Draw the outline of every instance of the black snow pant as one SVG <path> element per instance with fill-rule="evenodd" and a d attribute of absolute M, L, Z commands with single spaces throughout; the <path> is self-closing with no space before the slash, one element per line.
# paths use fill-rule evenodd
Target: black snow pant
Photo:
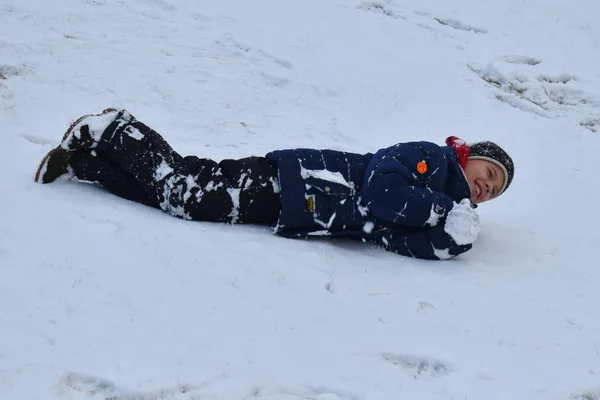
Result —
<path fill-rule="evenodd" d="M 279 217 L 280 203 L 277 167 L 263 157 L 250 157 L 239 159 L 227 159 L 220 162 L 194 156 L 182 157 L 155 131 L 136 119 L 125 111 L 121 111 L 113 122 L 107 127 L 95 149 L 75 151 L 69 162 L 77 179 L 97 183 L 110 192 L 120 197 L 163 210 L 171 215 L 188 220 L 275 225 Z"/>

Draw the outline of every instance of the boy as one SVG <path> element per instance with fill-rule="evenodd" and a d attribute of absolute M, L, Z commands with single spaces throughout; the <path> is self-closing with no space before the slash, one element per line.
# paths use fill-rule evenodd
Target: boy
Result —
<path fill-rule="evenodd" d="M 455 137 L 449 137 L 444 147 L 428 142 L 400 143 L 373 153 L 359 154 L 331 150 L 293 149 L 272 151 L 264 156 L 217 162 L 194 156 L 182 157 L 155 131 L 124 110 L 107 109 L 102 113 L 82 116 L 69 127 L 60 145 L 48 153 L 39 166 L 35 178 L 36 182 L 49 183 L 63 175 L 75 176 L 78 180 L 96 182 L 115 195 L 160 209 L 174 216 L 189 220 L 241 223 L 270 224 L 277 235 L 285 237 L 327 236 L 352 238 L 376 244 L 390 251 L 406 256 L 435 260 L 452 258 L 471 249 L 480 229 L 474 205 L 501 196 L 511 183 L 514 175 L 513 162 L 505 151 L 491 141 L 469 145 Z"/>

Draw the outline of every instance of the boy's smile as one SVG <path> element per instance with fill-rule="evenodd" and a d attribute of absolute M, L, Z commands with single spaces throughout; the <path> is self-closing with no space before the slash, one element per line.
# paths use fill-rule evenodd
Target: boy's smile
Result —
<path fill-rule="evenodd" d="M 471 159 L 466 163 L 465 173 L 471 192 L 471 201 L 476 204 L 484 202 L 497 197 L 504 183 L 504 172 L 499 166 L 492 162 L 481 159 Z"/>
<path fill-rule="evenodd" d="M 476 201 L 479 200 L 482 193 L 483 193 L 482 184 L 476 180 L 474 183 L 474 192 L 472 189 L 473 196 L 474 194 L 474 199 L 472 199 Z"/>

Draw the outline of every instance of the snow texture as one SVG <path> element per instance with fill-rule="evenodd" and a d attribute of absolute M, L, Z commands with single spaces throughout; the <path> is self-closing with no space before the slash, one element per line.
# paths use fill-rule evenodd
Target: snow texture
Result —
<path fill-rule="evenodd" d="M 433 204 L 430 211 L 430 215 L 425 224 L 435 228 L 439 222 L 439 220 L 442 216 L 443 215 L 437 212 L 436 213 L 436 208 L 440 207 L 439 206 L 435 204 Z"/>
<path fill-rule="evenodd" d="M 0 125 L 2 132 L 0 222 L 0 399 L 28 400 L 455 400 L 591 400 L 600 398 L 600 271 L 598 260 L 600 215 L 592 210 L 600 194 L 597 169 L 600 156 L 600 4 L 597 0 L 493 1 L 306 0 L 208 1 L 177 0 L 0 0 Z M 428 262 L 401 257 L 367 244 L 322 237 L 305 240 L 282 240 L 263 227 L 181 221 L 160 211 L 112 196 L 94 186 L 66 180 L 43 186 L 33 182 L 34 169 L 49 150 L 57 146 L 69 125 L 80 116 L 109 108 L 124 108 L 163 135 L 178 152 L 217 160 L 267 154 L 270 150 L 303 147 L 366 153 L 403 141 L 430 140 L 440 144 L 451 134 L 471 142 L 491 140 L 505 146 L 515 161 L 516 177 L 505 195 L 476 208 L 484 225 L 471 251 L 449 262 Z"/>
<path fill-rule="evenodd" d="M 448 214 L 444 228 L 444 229 L 454 240 L 459 245 L 464 245 L 473 243 L 477 238 L 482 228 L 479 216 L 471 205 L 470 199 L 463 199 L 460 203 L 455 204 Z"/>
<path fill-rule="evenodd" d="M 239 215 L 240 196 L 241 190 L 240 188 L 228 188 L 227 191 L 231 198 L 232 202 L 232 209 L 229 215 L 230 218 L 232 223 L 236 223 L 238 221 Z"/>
<path fill-rule="evenodd" d="M 72 145 L 74 139 L 81 139 L 81 128 L 87 125 L 89 134 L 92 140 L 90 144 L 90 148 L 95 148 L 102 135 L 111 122 L 113 122 L 116 115 L 116 111 L 111 111 L 101 114 L 87 115 L 71 128 L 66 137 L 60 145 L 65 149 L 69 149 Z"/>
<path fill-rule="evenodd" d="M 74 127 L 73 132 L 75 136 L 79 138 L 80 128 L 86 124 L 89 128 L 89 132 L 95 142 L 99 141 L 101 136 L 104 131 L 108 126 L 114 119 L 116 115 L 116 112 L 108 112 L 101 115 L 92 115 L 84 118 Z"/>
<path fill-rule="evenodd" d="M 444 249 L 440 249 L 434 248 L 434 255 L 440 259 L 441 260 L 447 260 L 451 258 L 452 258 L 452 255 L 450 253 L 448 248 Z"/>
<path fill-rule="evenodd" d="M 137 140 L 142 140 L 144 137 L 144 135 L 136 128 L 132 126 L 127 126 L 129 127 L 125 128 L 124 132 L 128 134 L 128 136 Z"/>
<path fill-rule="evenodd" d="M 350 188 L 352 187 L 351 183 L 346 180 L 340 172 L 335 172 L 328 170 L 315 170 L 307 169 L 302 167 L 300 172 L 302 177 L 305 179 L 311 177 L 334 183 L 337 183 Z"/>
<path fill-rule="evenodd" d="M 163 160 L 156 170 L 153 177 L 155 181 L 160 181 L 162 180 L 174 172 L 173 168 L 167 164 L 167 162 Z"/>

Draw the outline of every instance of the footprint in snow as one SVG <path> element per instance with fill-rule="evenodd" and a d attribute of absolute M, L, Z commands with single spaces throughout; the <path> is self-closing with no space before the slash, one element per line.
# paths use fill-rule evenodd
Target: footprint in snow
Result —
<path fill-rule="evenodd" d="M 416 24 L 421 28 L 425 29 L 434 33 L 437 35 L 440 35 L 447 38 L 453 39 L 457 39 L 456 37 L 448 33 L 441 30 L 435 28 L 425 23 L 420 23 Z M 460 46 L 458 48 L 464 51 L 464 47 Z"/>
<path fill-rule="evenodd" d="M 422 313 L 427 313 L 432 311 L 435 310 L 435 306 L 434 306 L 430 303 L 425 301 L 421 301 L 418 303 L 417 312 Z"/>
<path fill-rule="evenodd" d="M 489 32 L 485 29 L 480 27 L 476 27 L 451 18 L 442 18 L 434 17 L 435 21 L 442 25 L 448 26 L 455 29 L 465 31 L 471 31 L 477 34 L 486 34 Z"/>
<path fill-rule="evenodd" d="M 8 79 L 12 76 L 20 76 L 28 72 L 28 68 L 25 66 L 15 66 L 4 64 L 0 64 L 0 80 L 4 80 Z"/>
<path fill-rule="evenodd" d="M 86 395 L 90 397 L 100 395 L 105 398 L 116 395 L 122 391 L 111 381 L 95 376 L 70 372 L 64 375 L 57 385 L 56 390 L 59 395 L 66 395 L 70 392 L 78 392 Z"/>
<path fill-rule="evenodd" d="M 174 5 L 166 1 L 162 0 L 151 0 L 152 4 L 153 3 L 160 8 L 165 11 L 176 11 L 177 9 L 178 8 Z"/>
<path fill-rule="evenodd" d="M 573 395 L 570 398 L 570 400 L 600 400 L 600 388 L 596 389 L 590 390 L 584 392 Z"/>
<path fill-rule="evenodd" d="M 506 55 L 508 56 L 499 57 L 498 59 L 507 63 L 514 64 L 519 64 L 533 66 L 539 65 L 539 64 L 543 62 L 541 60 L 534 57 L 514 55 Z"/>
<path fill-rule="evenodd" d="M 74 391 L 83 394 L 91 398 L 106 400 L 194 400 L 205 397 L 198 395 L 198 390 L 203 388 L 211 384 L 220 379 L 224 378 L 223 374 L 209 380 L 198 385 L 188 385 L 180 384 L 175 386 L 145 391 L 134 391 L 119 387 L 112 381 L 99 377 L 87 374 L 69 372 L 63 376 L 54 389 L 56 393 L 59 397 L 71 398 Z"/>
<path fill-rule="evenodd" d="M 236 55 L 245 57 L 255 64 L 261 65 L 263 59 L 268 60 L 278 66 L 285 69 L 290 70 L 294 68 L 293 62 L 291 62 L 275 56 L 261 49 L 254 49 L 246 45 L 241 43 L 230 37 L 224 39 L 215 41 L 215 43 L 223 48 L 234 52 Z"/>
<path fill-rule="evenodd" d="M 505 66 L 490 63 L 484 67 L 467 66 L 484 81 L 500 91 L 494 94 L 495 98 L 514 108 L 548 118 L 563 118 L 578 119 L 580 126 L 595 132 L 600 130 L 600 120 L 597 116 L 597 110 L 600 106 L 600 99 L 578 88 L 577 84 L 580 80 L 576 75 L 568 73 L 555 75 L 543 74 L 531 75 L 530 71 L 521 69 L 507 73 L 501 72 L 500 68 L 505 68 Z M 522 65 L 532 65 L 534 59 L 529 57 L 523 57 L 519 59 L 508 59 Z M 503 57 L 503 61 L 507 61 L 507 57 Z M 535 60 L 539 65 L 539 60 Z"/>
<path fill-rule="evenodd" d="M 337 291 L 337 289 L 335 285 L 330 281 L 331 282 L 327 282 L 324 286 L 327 291 L 332 294 L 335 294 Z"/>
<path fill-rule="evenodd" d="M 181 385 L 144 391 L 138 390 L 128 390 L 117 385 L 112 381 L 92 375 L 70 372 L 63 376 L 54 389 L 58 396 L 64 398 L 72 398 L 74 392 L 82 394 L 96 400 L 196 400 L 208 398 L 199 391 L 223 378 L 224 374 L 217 376 L 198 385 Z M 257 387 L 253 389 L 242 400 L 258 399 L 263 400 L 364 400 L 361 396 L 341 390 L 325 387 L 306 386 L 293 388 L 279 387 Z"/>
<path fill-rule="evenodd" d="M 560 83 L 565 84 L 570 82 L 571 81 L 576 81 L 580 80 L 574 75 L 568 74 L 553 75 L 542 74 L 538 75 L 537 80 L 541 82 L 552 83 Z"/>
<path fill-rule="evenodd" d="M 356 7 L 365 11 L 377 13 L 386 16 L 396 19 L 406 19 L 396 13 L 396 12 L 385 5 L 379 2 L 367 2 L 361 4 Z"/>
<path fill-rule="evenodd" d="M 106 0 L 85 0 L 86 3 L 95 6 L 103 6 L 106 4 Z"/>
<path fill-rule="evenodd" d="M 273 87 L 281 87 L 289 84 L 292 82 L 287 78 L 283 77 L 279 77 L 262 72 L 259 73 L 262 77 L 266 85 Z"/>
<path fill-rule="evenodd" d="M 580 122 L 580 125 L 585 128 L 590 130 L 593 132 L 600 132 L 600 119 L 587 119 Z"/>
<path fill-rule="evenodd" d="M 256 399 L 265 400 L 362 400 L 362 397 L 352 393 L 335 389 L 323 387 L 287 388 L 266 387 L 258 387 L 253 389 L 249 395 L 244 398 L 244 400 Z"/>
<path fill-rule="evenodd" d="M 444 376 L 449 374 L 453 371 L 446 363 L 430 357 L 425 357 L 412 355 L 388 353 L 384 353 L 379 355 L 386 361 L 410 372 L 414 379 L 418 379 L 426 377 L 433 378 Z"/>

